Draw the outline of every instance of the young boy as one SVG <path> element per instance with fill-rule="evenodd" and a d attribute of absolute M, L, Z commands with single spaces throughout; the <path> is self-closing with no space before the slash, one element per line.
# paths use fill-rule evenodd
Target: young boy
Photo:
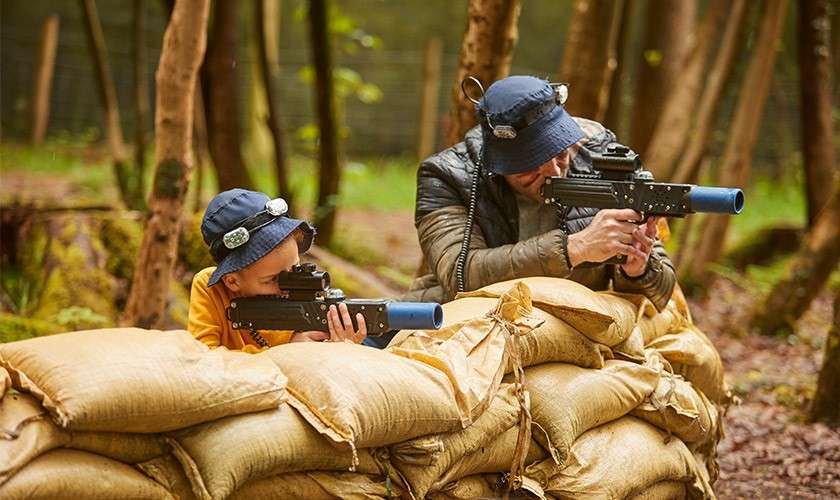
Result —
<path fill-rule="evenodd" d="M 307 222 L 287 217 L 287 203 L 280 198 L 272 200 L 265 194 L 241 189 L 232 189 L 219 194 L 208 204 L 201 226 L 202 236 L 218 266 L 201 270 L 194 278 L 191 290 L 188 329 L 195 338 L 211 347 L 223 346 L 230 349 L 253 353 L 261 351 L 261 347 L 248 331 L 232 329 L 225 313 L 233 298 L 260 295 L 275 295 L 281 293 L 276 279 L 278 274 L 299 263 L 299 255 L 306 252 L 313 242 L 315 231 Z M 349 341 L 360 344 L 366 337 L 366 328 L 362 314 L 357 315 L 358 330 L 354 332 L 348 309 L 341 303 L 338 308 L 331 306 L 328 315 L 328 332 L 316 331 L 295 332 L 262 330 L 258 332 L 271 346 L 300 341 Z"/>

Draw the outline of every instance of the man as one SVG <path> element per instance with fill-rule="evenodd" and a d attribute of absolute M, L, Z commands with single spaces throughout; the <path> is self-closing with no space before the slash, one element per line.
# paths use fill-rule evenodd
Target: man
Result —
<path fill-rule="evenodd" d="M 667 304 L 675 283 L 674 268 L 656 237 L 655 219 L 637 226 L 641 215 L 632 210 L 600 210 L 573 206 L 565 215 L 540 200 L 539 189 L 547 176 L 592 172 L 591 153 L 604 152 L 607 145 L 616 141 L 613 133 L 594 121 L 571 117 L 562 107 L 557 91 L 547 81 L 527 76 L 512 76 L 492 84 L 476 106 L 480 125 L 467 132 L 464 141 L 425 160 L 418 169 L 415 223 L 425 260 L 432 273 L 417 279 L 403 300 L 450 301 L 459 290 L 473 290 L 495 282 L 531 276 L 548 276 L 571 279 L 598 291 L 611 287 L 617 291 L 644 294 L 661 310 Z M 476 204 L 468 252 L 462 252 L 470 204 Z M 627 255 L 626 264 L 616 265 L 602 263 L 616 255 Z M 473 199 L 471 185 L 480 164 L 480 170 Z M 464 270 L 459 273 L 459 259 Z"/>

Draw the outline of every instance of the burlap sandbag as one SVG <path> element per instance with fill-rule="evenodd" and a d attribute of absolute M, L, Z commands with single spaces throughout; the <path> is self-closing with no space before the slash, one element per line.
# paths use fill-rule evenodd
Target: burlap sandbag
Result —
<path fill-rule="evenodd" d="M 456 298 L 467 297 L 499 297 L 517 282 L 523 282 L 530 288 L 533 304 L 556 317 L 565 321 L 593 341 L 612 347 L 624 341 L 630 334 L 634 326 L 637 312 L 635 306 L 623 298 L 606 293 L 596 292 L 578 283 L 565 279 L 545 277 L 531 277 L 492 284 L 478 290 L 458 294 Z"/>
<path fill-rule="evenodd" d="M 17 471 L 39 455 L 60 447 L 73 448 L 95 453 L 127 463 L 142 461 L 167 453 L 169 448 L 164 439 L 158 435 L 118 433 L 70 432 L 58 427 L 49 417 L 48 413 L 35 398 L 28 394 L 12 393 L 0 402 L 0 485 Z"/>
<path fill-rule="evenodd" d="M 629 498 L 631 500 L 678 500 L 685 499 L 687 495 L 686 486 L 685 482 L 673 481 L 661 481 L 650 486 Z"/>
<path fill-rule="evenodd" d="M 356 473 L 318 472 L 314 472 L 282 474 L 248 483 L 231 498 L 237 500 L 375 500 L 389 498 L 399 498 L 402 492 L 399 486 L 380 477 Z"/>
<path fill-rule="evenodd" d="M 662 372 L 658 385 L 654 391 L 644 402 L 631 412 L 631 414 L 675 435 L 687 444 L 702 443 L 712 439 L 716 440 L 718 436 L 717 424 L 718 420 L 718 412 L 716 406 L 680 376 Z"/>
<path fill-rule="evenodd" d="M 160 331 L 131 328 L 117 328 L 74 332 L 31 339 L 0 345 L 0 364 L 8 370 L 16 388 L 36 396 L 60 426 L 76 430 L 135 432 L 151 433 L 177 429 L 229 415 L 263 410 L 279 406 L 284 397 L 285 377 L 270 360 L 221 348 L 212 350 L 196 340 L 186 331 Z"/>
<path fill-rule="evenodd" d="M 480 475 L 472 475 L 450 483 L 446 485 L 440 490 L 425 496 L 430 500 L 464 500 L 487 499 L 501 498 L 501 492 L 495 491 L 490 479 Z"/>
<path fill-rule="evenodd" d="M 35 459 L 13 476 L 0 487 L 0 498 L 40 500 L 76 500 L 80 499 L 93 500 L 134 500 L 172 499 L 176 498 L 160 485 L 129 465 L 90 453 L 74 450 L 60 449 L 46 453 Z"/>
<path fill-rule="evenodd" d="M 534 438 L 548 450 L 557 464 L 562 465 L 566 462 L 571 446 L 579 436 L 588 430 L 625 415 L 641 404 L 654 390 L 659 380 L 660 368 L 617 360 L 609 360 L 602 369 L 586 369 L 571 365 L 557 363 L 539 365 L 525 369 L 526 386 L 530 394 Z"/>
<path fill-rule="evenodd" d="M 491 440 L 471 454 L 465 456 L 457 462 L 435 481 L 430 490 L 434 492 L 445 488 L 447 484 L 454 482 L 466 477 L 479 474 L 510 472 L 515 452 L 519 428 L 515 426 Z M 529 465 L 542 460 L 549 456 L 543 447 L 532 439 L 524 463 Z"/>
<path fill-rule="evenodd" d="M 201 499 L 225 498 L 249 481 L 281 473 L 313 470 L 346 471 L 352 467 L 354 460 L 353 451 L 347 447 L 335 448 L 330 441 L 318 432 L 293 408 L 288 405 L 283 405 L 279 408 L 251 414 L 228 417 L 169 434 L 174 454 L 182 465 L 196 496 Z M 381 473 L 385 468 L 372 455 L 369 450 L 359 450 L 357 471 L 367 473 Z"/>
<path fill-rule="evenodd" d="M 189 480 L 186 476 L 181 465 L 173 454 L 167 454 L 135 465 L 139 469 L 163 487 L 179 500 L 196 500 Z"/>
<path fill-rule="evenodd" d="M 519 421 L 519 406 L 513 384 L 503 384 L 490 406 L 473 424 L 465 429 L 441 436 L 442 452 L 437 455 L 435 460 L 428 464 L 407 463 L 400 460 L 400 454 L 394 454 L 392 462 L 409 484 L 414 495 L 418 498 L 424 498 L 433 484 L 437 480 L 458 461 L 465 456 L 473 453 L 484 447 L 491 441 L 511 428 Z M 426 443 L 428 439 L 420 438 L 421 443 Z M 410 442 L 405 444 L 411 446 Z"/>
<path fill-rule="evenodd" d="M 0 400 L 2 400 L 6 393 L 11 387 L 11 379 L 8 373 L 4 368 L 0 367 Z"/>
<path fill-rule="evenodd" d="M 693 457 L 683 442 L 678 439 L 667 439 L 667 434 L 653 426 L 631 416 L 626 416 L 586 432 L 575 442 L 566 465 L 559 466 L 549 459 L 527 468 L 526 475 L 541 485 L 545 493 L 562 498 L 589 499 L 599 499 L 608 498 L 623 499 L 642 492 L 649 487 L 663 481 L 677 481 L 685 484 L 690 498 L 710 498 L 714 496 L 710 486 L 699 474 Z"/>
<path fill-rule="evenodd" d="M 377 447 L 407 440 L 418 436 L 454 430 L 469 425 L 469 415 L 463 415 L 459 409 L 452 385 L 445 373 L 426 364 L 385 351 L 348 343 L 313 343 L 305 342 L 276 346 L 258 355 L 274 361 L 289 378 L 289 401 L 312 426 L 338 443 L 347 443 L 356 448 Z"/>
<path fill-rule="evenodd" d="M 529 315 L 542 321 L 541 325 L 520 337 L 519 348 L 523 366 L 530 366 L 547 362 L 563 362 L 589 368 L 599 368 L 603 366 L 605 355 L 609 356 L 609 350 L 603 345 L 592 341 L 565 322 L 538 308 L 534 307 Z M 466 297 L 443 304 L 445 326 L 483 316 L 494 309 L 498 299 L 482 297 Z M 506 373 L 512 372 L 512 366 L 508 364 Z"/>
<path fill-rule="evenodd" d="M 728 404 L 731 394 L 724 379 L 724 372 L 720 356 L 713 344 L 697 327 L 691 325 L 678 333 L 665 335 L 649 343 L 646 347 L 654 349 L 662 355 L 671 365 L 674 372 L 681 375 L 714 402 L 718 404 Z"/>
<path fill-rule="evenodd" d="M 660 313 L 656 308 L 644 295 L 630 294 L 615 292 L 604 292 L 624 299 L 630 302 L 635 306 L 637 311 L 636 320 L 636 325 L 640 330 L 643 345 L 646 345 L 655 339 L 667 334 L 679 332 L 690 324 L 690 315 L 681 290 L 675 288 L 671 298 L 664 309 Z"/>

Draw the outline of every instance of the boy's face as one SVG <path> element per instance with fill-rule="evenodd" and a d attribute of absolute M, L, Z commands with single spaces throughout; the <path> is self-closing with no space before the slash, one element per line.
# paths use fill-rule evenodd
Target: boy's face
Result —
<path fill-rule="evenodd" d="M 260 295 L 275 295 L 281 293 L 276 279 L 279 272 L 288 271 L 299 262 L 298 246 L 294 238 L 287 238 L 273 250 L 252 264 L 238 271 L 223 276 L 222 281 L 229 290 L 238 296 L 246 297 Z"/>

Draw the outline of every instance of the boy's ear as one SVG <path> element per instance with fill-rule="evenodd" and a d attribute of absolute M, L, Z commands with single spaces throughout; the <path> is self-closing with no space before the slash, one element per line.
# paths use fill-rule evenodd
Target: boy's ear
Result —
<path fill-rule="evenodd" d="M 238 274 L 235 272 L 222 276 L 221 280 L 226 287 L 233 292 L 238 293 L 241 288 L 240 280 Z"/>

